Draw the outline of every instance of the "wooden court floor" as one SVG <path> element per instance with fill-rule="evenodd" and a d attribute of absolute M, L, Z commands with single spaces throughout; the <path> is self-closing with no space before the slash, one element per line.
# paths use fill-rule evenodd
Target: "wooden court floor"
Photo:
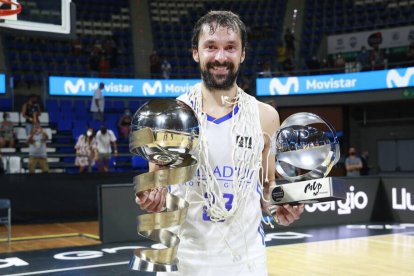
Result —
<path fill-rule="evenodd" d="M 269 247 L 267 250 L 268 268 L 269 276 L 284 275 L 371 275 L 379 276 L 384 275 L 414 275 L 414 234 L 398 233 L 400 234 L 392 234 L 376 236 L 321 241 Z"/>
<path fill-rule="evenodd" d="M 12 242 L 10 243 L 6 242 L 6 232 L 7 230 L 3 225 L 0 229 L 0 253 L 7 253 L 25 251 L 59 248 L 92 245 L 100 244 L 99 237 L 99 226 L 97 221 L 89 221 L 87 222 L 80 222 L 60 223 L 46 224 L 12 225 Z"/>
<path fill-rule="evenodd" d="M 396 233 L 357 237 L 341 237 L 341 231 L 334 237 L 318 241 L 305 239 L 301 242 L 283 242 L 276 241 L 267 248 L 268 270 L 269 276 L 284 275 L 373 275 L 377 276 L 386 275 L 414 275 L 414 227 L 409 231 Z M 101 244 L 98 238 L 98 221 L 90 222 L 63 223 L 49 224 L 23 225 L 13 226 L 13 239 L 11 243 L 4 242 L 5 228 L 0 228 L 0 253 L 8 253 L 70 247 L 85 246 L 100 246 Z M 90 275 L 101 275 L 97 272 L 84 270 L 81 274 Z M 306 229 L 297 229 L 306 234 Z"/>

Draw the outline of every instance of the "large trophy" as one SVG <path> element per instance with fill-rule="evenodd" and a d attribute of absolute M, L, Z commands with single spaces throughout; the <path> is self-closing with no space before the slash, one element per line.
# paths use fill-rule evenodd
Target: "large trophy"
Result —
<path fill-rule="evenodd" d="M 280 205 L 288 203 L 292 205 L 304 203 L 314 203 L 337 200 L 346 198 L 346 193 L 343 181 L 339 179 L 330 177 L 326 177 L 332 168 L 338 162 L 340 155 L 339 143 L 336 136 L 336 132 L 329 122 L 312 113 L 302 112 L 291 115 L 281 124 L 280 129 L 276 135 L 276 169 L 280 176 L 290 183 L 270 187 L 271 195 L 270 204 Z M 322 124 L 323 131 L 313 126 Z"/>
<path fill-rule="evenodd" d="M 131 153 L 139 155 L 154 164 L 160 166 L 160 170 L 146 173 L 134 177 L 135 194 L 175 184 L 183 183 L 192 179 L 195 174 L 197 166 L 197 161 L 191 154 L 198 144 L 199 124 L 197 117 L 191 108 L 181 101 L 170 99 L 158 99 L 147 102 L 136 112 L 132 120 L 129 149 Z M 155 242 L 163 245 L 161 249 L 145 248 L 136 249 L 129 265 L 132 270 L 147 271 L 176 271 L 178 262 L 176 255 L 179 243 L 179 238 L 167 228 L 181 225 L 185 220 L 189 204 L 183 199 L 167 192 L 166 199 L 166 209 L 161 212 L 144 214 L 137 217 L 137 233 Z"/>

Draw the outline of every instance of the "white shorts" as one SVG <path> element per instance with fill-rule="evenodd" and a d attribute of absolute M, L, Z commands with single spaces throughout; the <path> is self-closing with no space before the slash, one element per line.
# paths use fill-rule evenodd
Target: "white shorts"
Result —
<path fill-rule="evenodd" d="M 156 276 L 219 276 L 223 275 L 228 276 L 268 276 L 267 271 L 266 258 L 262 258 L 264 259 L 248 263 L 236 263 L 238 264 L 231 263 L 227 265 L 218 265 L 214 262 L 203 265 L 199 264 L 195 265 L 191 263 L 191 260 L 184 261 L 180 260 L 179 271 L 173 272 L 158 272 Z"/>

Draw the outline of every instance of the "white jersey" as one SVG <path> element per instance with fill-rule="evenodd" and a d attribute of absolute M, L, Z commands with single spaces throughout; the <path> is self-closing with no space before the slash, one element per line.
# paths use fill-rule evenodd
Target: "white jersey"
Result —
<path fill-rule="evenodd" d="M 159 275 L 224 275 L 228 276 L 237 275 L 266 275 L 266 264 L 264 232 L 261 222 L 261 208 L 260 204 L 261 190 L 257 173 L 254 179 L 250 179 L 247 185 L 253 185 L 251 191 L 239 206 L 235 215 L 223 221 L 212 221 L 206 211 L 203 191 L 197 178 L 184 184 L 171 186 L 171 192 L 186 199 L 190 204 L 186 220 L 179 231 L 179 236 L 181 240 L 178 250 L 179 266 L 179 272 L 169 274 L 159 273 Z M 233 176 L 237 171 L 233 163 L 232 153 L 235 146 L 248 147 L 249 145 L 237 145 L 232 133 L 233 121 L 241 113 L 237 105 L 233 112 L 221 118 L 213 118 L 207 115 L 207 122 L 203 134 L 207 138 L 210 165 L 218 182 L 225 204 L 226 209 L 231 210 L 234 196 L 232 192 Z M 256 118 L 248 118 L 253 123 L 260 123 L 257 107 Z M 248 96 L 254 105 L 258 105 L 257 101 L 252 97 Z M 178 99 L 187 102 L 182 97 Z M 261 155 L 261 151 L 254 153 Z M 249 178 L 253 174 L 247 173 Z"/>

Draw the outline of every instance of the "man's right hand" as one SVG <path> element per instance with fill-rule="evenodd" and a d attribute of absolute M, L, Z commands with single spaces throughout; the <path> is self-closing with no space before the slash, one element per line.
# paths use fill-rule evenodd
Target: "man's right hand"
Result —
<path fill-rule="evenodd" d="M 164 210 L 166 198 L 166 195 L 168 191 L 167 187 L 158 187 L 160 188 L 155 188 L 151 190 L 144 191 L 137 194 L 135 199 L 136 203 L 140 206 L 140 208 L 149 212 L 159 212 L 163 210 Z"/>

